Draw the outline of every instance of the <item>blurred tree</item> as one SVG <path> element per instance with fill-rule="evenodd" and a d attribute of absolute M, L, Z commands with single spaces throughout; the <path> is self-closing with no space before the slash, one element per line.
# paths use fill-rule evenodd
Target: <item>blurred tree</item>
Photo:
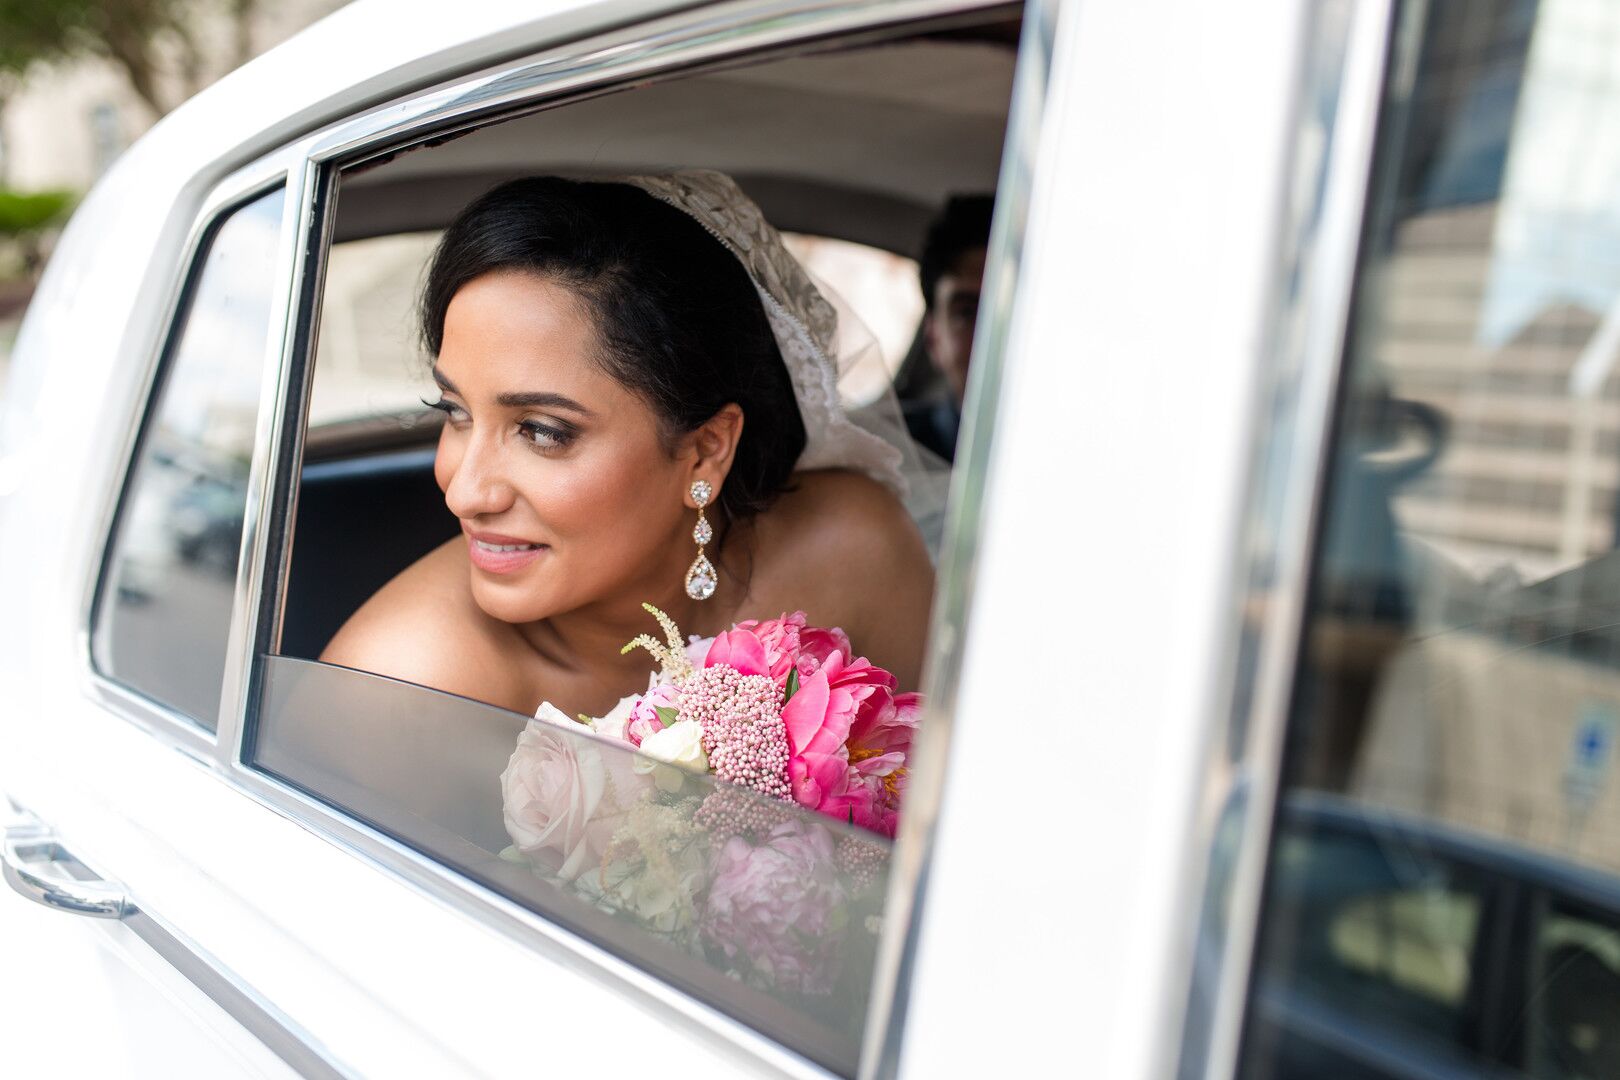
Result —
<path fill-rule="evenodd" d="M 26 278 L 35 275 L 43 262 L 43 247 L 46 237 L 65 221 L 75 201 L 73 193 L 59 190 L 24 193 L 0 188 L 0 256 L 5 255 L 8 247 L 15 256 L 17 266 L 4 265 L 8 260 L 0 259 L 0 279 L 19 269 Z"/>
<path fill-rule="evenodd" d="M 0 101 L 8 83 L 15 83 L 33 63 L 89 54 L 103 56 L 121 67 L 137 95 L 159 116 L 202 88 L 210 78 L 252 57 L 251 19 L 260 0 L 0 0 Z M 221 44 L 213 38 L 222 29 L 228 39 Z M 219 69 L 218 58 L 224 58 L 227 67 Z"/>

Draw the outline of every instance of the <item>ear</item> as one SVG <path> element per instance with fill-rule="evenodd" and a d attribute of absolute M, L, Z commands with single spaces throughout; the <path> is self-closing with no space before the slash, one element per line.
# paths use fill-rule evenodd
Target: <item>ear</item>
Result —
<path fill-rule="evenodd" d="M 689 507 L 697 506 L 690 496 L 690 486 L 697 480 L 707 480 L 716 493 L 720 491 L 732 465 L 744 425 L 744 413 L 736 403 L 728 403 L 704 423 L 683 438 L 682 455 L 687 465 L 685 501 Z"/>

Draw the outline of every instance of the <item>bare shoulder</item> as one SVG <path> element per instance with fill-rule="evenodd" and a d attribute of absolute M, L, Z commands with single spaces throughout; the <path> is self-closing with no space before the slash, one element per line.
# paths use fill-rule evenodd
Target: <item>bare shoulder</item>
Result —
<path fill-rule="evenodd" d="M 935 578 L 924 542 L 903 504 L 887 487 L 863 475 L 835 469 L 797 474 L 792 489 L 760 521 L 762 585 L 781 606 L 804 608 L 814 624 L 843 626 L 858 650 L 895 673 L 904 688 L 916 687 Z"/>
<path fill-rule="evenodd" d="M 467 586 L 467 567 L 463 544 L 458 537 L 431 551 L 387 583 L 349 618 L 322 653 L 320 661 L 383 675 L 490 702 L 521 711 L 531 710 L 530 691 L 521 677 L 523 666 L 515 661 L 509 636 L 477 607 Z"/>

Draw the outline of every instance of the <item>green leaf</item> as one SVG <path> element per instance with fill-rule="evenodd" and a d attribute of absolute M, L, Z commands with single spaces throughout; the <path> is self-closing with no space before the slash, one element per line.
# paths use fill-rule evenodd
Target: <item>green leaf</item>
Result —
<path fill-rule="evenodd" d="M 790 670 L 786 686 L 784 700 L 784 705 L 792 698 L 799 688 L 799 677 L 796 667 Z"/>
<path fill-rule="evenodd" d="M 659 717 L 665 728 L 672 726 L 676 721 L 678 714 L 678 709 L 673 707 L 655 707 L 655 711 Z"/>

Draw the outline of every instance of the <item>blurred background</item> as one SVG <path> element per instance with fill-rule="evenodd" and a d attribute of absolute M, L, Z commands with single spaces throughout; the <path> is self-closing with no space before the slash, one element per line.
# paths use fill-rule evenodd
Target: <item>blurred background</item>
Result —
<path fill-rule="evenodd" d="M 124 149 L 174 107 L 210 83 L 341 6 L 341 0 L 37 0 L 0 3 L 0 393 L 4 385 L 12 340 L 54 239 L 75 204 Z"/>

